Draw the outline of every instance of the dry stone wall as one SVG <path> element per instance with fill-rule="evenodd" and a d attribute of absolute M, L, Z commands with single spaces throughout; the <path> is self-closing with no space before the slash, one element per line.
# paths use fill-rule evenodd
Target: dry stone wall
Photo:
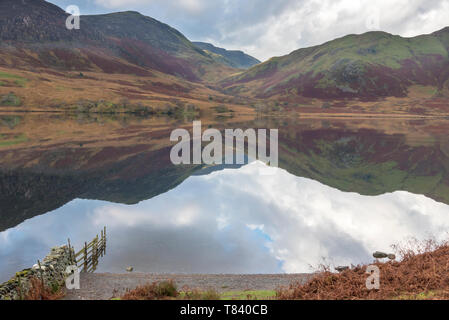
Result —
<path fill-rule="evenodd" d="M 50 254 L 46 256 L 40 264 L 41 265 L 35 264 L 32 268 L 26 269 L 16 273 L 14 277 L 8 281 L 0 285 L 0 300 L 18 300 L 23 299 L 27 292 L 29 291 L 32 277 L 33 278 L 43 279 L 45 285 L 51 288 L 57 289 L 65 285 L 65 280 L 68 275 L 66 272 L 67 267 L 75 264 L 74 261 L 74 250 L 65 245 L 64 246 L 52 248 Z"/>

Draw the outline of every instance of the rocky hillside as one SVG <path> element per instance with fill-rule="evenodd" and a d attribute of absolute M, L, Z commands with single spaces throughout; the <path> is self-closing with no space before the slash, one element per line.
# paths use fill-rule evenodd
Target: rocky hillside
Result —
<path fill-rule="evenodd" d="M 3 47 L 6 43 L 13 46 L 18 45 L 23 45 L 33 43 L 57 42 L 61 41 L 68 42 L 77 40 L 80 41 L 85 41 L 89 39 L 96 40 L 104 40 L 100 34 L 89 28 L 83 28 L 79 30 L 71 31 L 66 28 L 65 23 L 68 16 L 62 9 L 52 4 L 42 0 L 2 0 L 0 3 L 0 37 Z"/>
<path fill-rule="evenodd" d="M 98 70 L 109 73 L 125 73 L 141 75 L 148 75 L 154 70 L 173 75 L 192 81 L 199 81 L 203 79 L 213 79 L 215 74 L 231 73 L 231 69 L 216 61 L 203 51 L 195 46 L 178 31 L 163 23 L 135 12 L 124 12 L 102 15 L 80 16 L 80 30 L 67 30 L 65 23 L 68 15 L 62 9 L 43 0 L 1 0 L 0 5 L 0 66 L 11 67 L 47 67 L 77 71 Z"/>
<path fill-rule="evenodd" d="M 273 97 L 291 99 L 297 96 L 328 99 L 343 98 L 360 98 L 369 100 L 381 97 L 394 96 L 399 97 L 406 96 L 411 85 L 419 85 L 434 86 L 440 95 L 448 90 L 449 66 L 448 50 L 449 38 L 449 28 L 447 28 L 429 35 L 424 35 L 412 38 L 405 38 L 382 32 L 371 32 L 360 35 L 349 35 L 318 46 L 297 50 L 286 56 L 273 58 L 266 62 L 236 76 L 229 78 L 222 82 L 223 87 L 230 92 L 254 96 L 261 98 Z"/>
<path fill-rule="evenodd" d="M 194 42 L 192 43 L 205 52 L 209 55 L 215 60 L 233 68 L 248 69 L 260 63 L 259 60 L 241 51 L 235 50 L 228 50 L 221 48 L 216 47 L 210 43 L 198 42 Z"/>

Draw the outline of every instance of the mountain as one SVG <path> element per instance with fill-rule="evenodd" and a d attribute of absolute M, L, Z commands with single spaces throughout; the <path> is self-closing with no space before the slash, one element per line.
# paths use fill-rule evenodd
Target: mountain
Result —
<path fill-rule="evenodd" d="M 149 75 L 153 70 L 183 78 L 192 81 L 210 79 L 227 72 L 231 74 L 231 69 L 222 65 L 194 45 L 178 31 L 163 23 L 135 12 L 126 12 L 98 15 L 80 16 L 80 30 L 68 30 L 65 25 L 68 14 L 58 7 L 43 0 L 1 0 L 0 5 L 0 66 L 15 67 L 42 67 L 81 71 L 98 70 L 107 73 L 124 73 L 140 75 Z"/>
<path fill-rule="evenodd" d="M 75 40 L 98 39 L 102 35 L 96 35 L 94 30 L 87 28 L 82 28 L 73 32 L 67 29 L 65 25 L 65 21 L 69 15 L 57 6 L 42 0 L 2 0 L 0 3 L 0 38 L 2 41 L 2 47 L 6 44 L 13 46 L 17 44 L 55 42 L 61 41 L 68 42 Z"/>
<path fill-rule="evenodd" d="M 222 81 L 222 87 L 228 92 L 261 98 L 293 99 L 300 97 L 328 99 L 358 98 L 370 100 L 391 96 L 400 97 L 407 96 L 410 87 L 414 85 L 435 87 L 439 94 L 447 93 L 449 86 L 449 60 L 448 56 L 449 40 L 449 27 L 432 34 L 406 38 L 382 32 L 370 32 L 359 35 L 350 35 L 316 46 L 297 50 L 285 56 L 273 58 L 246 71 Z"/>
<path fill-rule="evenodd" d="M 112 109 L 128 108 L 129 104 L 154 108 L 161 110 L 176 107 L 216 110 L 217 104 L 228 104 L 232 109 L 246 108 L 248 112 L 265 110 L 288 111 L 291 106 L 301 106 L 303 112 L 336 112 L 361 113 L 400 113 L 438 115 L 447 112 L 447 98 L 449 94 L 449 27 L 428 35 L 406 38 L 382 32 L 370 32 L 359 35 L 350 35 L 313 47 L 300 49 L 282 57 L 275 57 L 262 63 L 240 51 L 230 51 L 205 43 L 191 42 L 181 33 L 168 25 L 133 11 L 79 17 L 81 30 L 68 30 L 65 25 L 68 14 L 58 7 L 43 0 L 0 0 L 0 106 L 8 107 L 84 109 L 85 104 L 108 104 Z M 402 106 L 384 97 L 409 98 Z M 375 101 L 370 106 L 358 104 L 360 101 Z"/>
<path fill-rule="evenodd" d="M 204 51 L 209 55 L 215 60 L 233 68 L 248 69 L 260 63 L 260 61 L 252 56 L 248 55 L 241 51 L 231 50 L 227 50 L 222 48 L 216 47 L 210 43 L 198 42 L 193 42 L 197 47 Z"/>

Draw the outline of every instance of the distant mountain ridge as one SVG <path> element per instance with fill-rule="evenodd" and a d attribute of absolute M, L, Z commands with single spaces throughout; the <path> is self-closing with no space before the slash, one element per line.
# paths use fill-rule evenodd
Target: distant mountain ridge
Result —
<path fill-rule="evenodd" d="M 194 42 L 192 43 L 210 55 L 219 62 L 221 62 L 231 67 L 235 68 L 244 69 L 248 69 L 260 63 L 261 61 L 241 51 L 235 50 L 225 50 L 227 49 L 217 47 L 209 43 L 201 42 Z"/>

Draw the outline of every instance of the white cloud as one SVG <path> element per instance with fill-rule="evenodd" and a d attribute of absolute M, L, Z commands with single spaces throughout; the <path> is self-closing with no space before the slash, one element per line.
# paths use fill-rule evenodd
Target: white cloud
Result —
<path fill-rule="evenodd" d="M 287 54 L 296 49 L 320 44 L 348 34 L 363 33 L 372 30 L 380 30 L 404 36 L 413 36 L 433 32 L 449 25 L 449 0 L 280 0 L 218 0 L 214 1 L 206 0 L 80 0 L 82 7 L 82 13 L 86 13 L 95 6 L 95 13 L 102 9 L 113 10 L 135 10 L 173 26 L 192 40 L 208 41 L 228 49 L 241 49 L 262 60 L 275 56 Z M 66 5 L 68 0 L 54 0 L 55 4 Z"/>
<path fill-rule="evenodd" d="M 144 0 L 95 0 L 95 4 L 103 6 L 107 8 L 121 8 L 127 6 L 128 6 L 148 4 L 152 1 Z"/>
<path fill-rule="evenodd" d="M 153 210 L 150 208 L 139 206 L 134 207 L 110 205 L 102 206 L 94 210 L 92 219 L 95 224 L 100 227 L 107 221 L 109 226 L 114 227 L 126 226 L 129 227 L 134 227 L 145 224 L 150 224 L 160 228 L 168 226 L 173 227 L 185 227 L 194 224 L 199 212 L 199 208 L 194 205 L 185 203 L 180 207 L 174 207 L 172 206 L 169 212 Z"/>
<path fill-rule="evenodd" d="M 132 6 L 138 6 L 143 7 L 154 4 L 163 5 L 163 2 L 156 0 L 95 0 L 96 4 L 107 8 L 120 9 L 124 9 L 128 8 Z M 200 0 L 177 0 L 175 5 L 182 10 L 186 10 L 191 13 L 199 13 L 204 7 L 204 1 Z M 168 6 L 174 5 L 174 3 L 169 4 L 170 1 L 166 1 Z"/>
<path fill-rule="evenodd" d="M 361 0 L 357 1 L 337 0 L 318 1 L 308 0 L 300 2 L 294 2 L 277 15 L 273 15 L 269 18 L 259 21 L 257 25 L 241 25 L 234 27 L 224 23 L 220 29 L 220 44 L 226 47 L 235 47 L 239 46 L 251 54 L 265 60 L 272 56 L 285 55 L 298 48 L 318 45 L 330 40 L 350 34 L 359 33 L 376 30 L 380 30 L 404 36 L 413 36 L 433 32 L 449 25 L 449 1 L 423 1 L 419 0 L 405 1 L 401 0 L 397 1 L 383 0 L 379 1 Z M 244 35 L 245 42 L 239 41 L 240 35 Z"/>

